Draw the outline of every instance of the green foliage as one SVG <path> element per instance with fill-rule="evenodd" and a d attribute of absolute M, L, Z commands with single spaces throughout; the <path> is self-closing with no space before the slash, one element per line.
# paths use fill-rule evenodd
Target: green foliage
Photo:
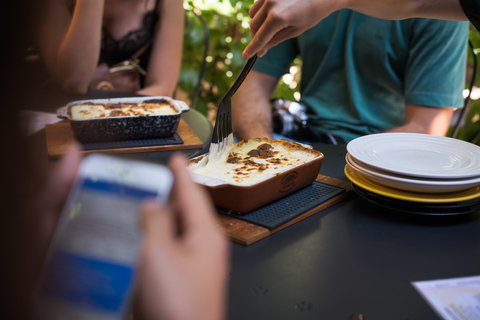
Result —
<path fill-rule="evenodd" d="M 247 61 L 241 57 L 242 51 L 251 40 L 251 36 L 249 27 L 250 19 L 248 12 L 254 0 L 245 1 L 233 0 L 184 0 L 184 6 L 187 11 L 185 28 L 184 49 L 181 72 L 178 85 L 179 89 L 187 93 L 189 99 L 192 98 L 203 61 L 205 35 L 201 21 L 194 13 L 202 16 L 208 27 L 210 33 L 208 54 L 205 74 L 201 82 L 200 94 L 195 104 L 195 109 L 208 116 L 210 120 L 214 117 L 218 103 L 231 86 Z M 281 81 L 275 95 L 294 100 L 294 94 L 296 90 L 296 83 L 288 85 Z M 298 72 L 295 78 L 300 77 Z"/>
<path fill-rule="evenodd" d="M 179 88 L 188 94 L 191 100 L 202 65 L 205 46 L 205 35 L 201 21 L 192 11 L 202 16 L 208 27 L 210 34 L 206 71 L 201 83 L 201 90 L 195 108 L 204 114 L 208 115 L 209 105 L 217 106 L 220 100 L 233 83 L 246 61 L 241 56 L 242 51 L 251 39 L 249 28 L 249 20 L 248 11 L 253 1 L 248 2 L 231 0 L 207 1 L 189 0 L 184 2 L 184 7 L 192 12 L 187 13 L 185 29 L 184 50 L 181 73 L 179 81 Z"/>
<path fill-rule="evenodd" d="M 473 47 L 477 49 L 480 48 L 480 34 L 477 30 L 472 27 L 469 32 L 469 39 L 473 45 Z M 470 61 L 473 59 L 472 54 L 469 50 L 469 57 Z M 479 79 L 477 77 L 477 81 L 476 83 L 478 84 Z"/>
<path fill-rule="evenodd" d="M 464 124 L 459 129 L 456 138 L 476 144 L 480 146 L 480 99 L 478 100 L 470 100 L 465 118 Z M 469 39 L 476 51 L 480 50 L 480 33 L 472 27 L 469 33 Z M 466 86 L 470 87 L 470 81 L 473 71 L 473 62 L 474 56 L 470 49 L 469 52 L 469 66 L 467 69 L 467 81 Z M 477 71 L 476 80 L 474 84 L 474 89 L 480 87 L 480 77 L 478 67 L 480 64 L 480 60 L 477 66 Z M 453 128 L 453 126 L 446 135 L 450 135 Z M 477 60 L 479 60 L 480 58 L 477 53 Z"/>
<path fill-rule="evenodd" d="M 467 114 L 465 118 L 465 123 L 458 131 L 456 138 L 473 143 L 480 146 L 480 99 L 478 100 L 471 101 Z"/>
<path fill-rule="evenodd" d="M 275 98 L 281 98 L 293 101 L 300 101 L 299 84 L 301 77 L 301 58 L 297 57 L 290 68 L 290 72 L 282 78 L 279 82 L 275 92 L 273 96 Z"/>

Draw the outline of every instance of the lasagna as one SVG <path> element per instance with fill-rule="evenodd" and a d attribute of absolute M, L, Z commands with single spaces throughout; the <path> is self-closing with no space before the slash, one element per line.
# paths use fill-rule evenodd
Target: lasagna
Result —
<path fill-rule="evenodd" d="M 142 103 L 117 103 L 97 104 L 89 103 L 79 104 L 71 106 L 70 111 L 69 110 L 71 120 L 81 120 L 116 117 L 147 116 L 168 115 L 177 114 L 179 113 L 169 101 L 161 99 L 156 100 L 149 100 Z"/>
<path fill-rule="evenodd" d="M 233 145 L 226 158 L 218 157 L 209 158 L 208 154 L 194 159 L 190 160 L 189 167 L 190 171 L 196 175 L 195 180 L 199 183 L 198 175 L 218 179 L 230 184 L 248 186 L 258 183 L 286 171 L 311 161 L 317 158 L 322 157 L 322 153 L 304 145 L 287 140 L 257 139 L 251 139 L 249 140 L 243 140 Z"/>

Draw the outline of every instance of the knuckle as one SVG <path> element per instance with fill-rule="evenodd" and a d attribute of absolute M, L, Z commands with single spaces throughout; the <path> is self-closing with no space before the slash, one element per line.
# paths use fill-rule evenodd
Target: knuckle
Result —
<path fill-rule="evenodd" d="M 269 20 L 270 18 L 272 22 L 276 24 L 284 24 L 287 22 L 287 18 L 286 13 L 275 10 L 274 10 L 269 13 Z"/>
<path fill-rule="evenodd" d="M 268 8 L 270 8 L 274 7 L 278 4 L 278 0 L 265 0 L 265 1 L 264 5 Z"/>

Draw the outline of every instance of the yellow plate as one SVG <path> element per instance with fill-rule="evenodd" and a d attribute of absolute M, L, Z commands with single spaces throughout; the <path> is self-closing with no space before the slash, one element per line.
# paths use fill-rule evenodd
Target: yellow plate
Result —
<path fill-rule="evenodd" d="M 360 173 L 356 171 L 350 166 L 346 164 L 344 171 L 348 179 L 353 183 L 364 189 L 377 194 L 396 199 L 416 202 L 431 203 L 444 203 L 464 201 L 480 197 L 480 185 L 462 191 L 445 193 L 422 193 L 410 192 L 392 188 L 375 182 L 369 179 Z"/>

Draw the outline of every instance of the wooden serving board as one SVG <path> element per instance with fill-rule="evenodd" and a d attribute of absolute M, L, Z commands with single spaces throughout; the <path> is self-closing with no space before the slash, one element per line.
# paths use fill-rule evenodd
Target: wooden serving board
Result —
<path fill-rule="evenodd" d="M 345 188 L 345 192 L 341 193 L 333 198 L 289 221 L 274 229 L 271 229 L 229 216 L 223 214 L 219 214 L 220 227 L 229 239 L 237 243 L 244 245 L 249 245 L 281 230 L 318 212 L 350 196 L 352 191 L 351 183 L 341 180 L 319 174 L 316 180 L 325 183 Z"/>
<path fill-rule="evenodd" d="M 113 154 L 146 152 L 176 150 L 199 149 L 204 148 L 201 140 L 182 118 L 176 131 L 184 142 L 185 143 L 181 144 L 150 146 L 136 147 L 96 150 L 83 151 L 84 154 L 98 152 Z M 51 159 L 58 158 L 66 152 L 68 145 L 74 141 L 73 133 L 69 122 L 60 122 L 58 123 L 46 125 L 45 129 L 47 142 L 47 147 L 48 157 Z"/>

